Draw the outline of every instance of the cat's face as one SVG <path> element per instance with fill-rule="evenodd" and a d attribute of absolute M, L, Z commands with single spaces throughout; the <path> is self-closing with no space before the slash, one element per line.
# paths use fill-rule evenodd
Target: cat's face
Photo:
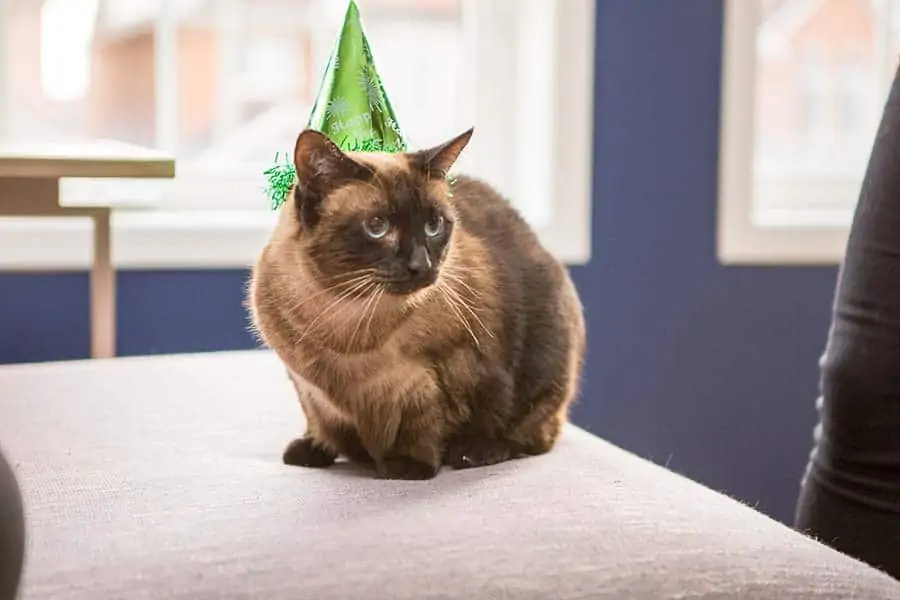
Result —
<path fill-rule="evenodd" d="M 294 195 L 303 252 L 326 288 L 338 283 L 346 294 L 364 296 L 380 289 L 395 295 L 412 294 L 435 283 L 453 241 L 454 213 L 448 198 L 447 173 L 471 137 L 471 130 L 437 148 L 410 154 L 345 154 L 323 135 L 307 129 L 298 138 L 295 154 L 298 183 Z"/>

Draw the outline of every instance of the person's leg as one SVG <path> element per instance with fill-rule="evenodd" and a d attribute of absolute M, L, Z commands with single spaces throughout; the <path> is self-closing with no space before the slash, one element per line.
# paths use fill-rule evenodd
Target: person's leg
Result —
<path fill-rule="evenodd" d="M 836 292 L 833 317 L 825 352 L 821 364 L 821 395 L 817 404 L 820 421 L 815 433 L 815 444 L 803 482 L 797 508 L 796 528 L 845 553 L 855 557 L 900 578 L 900 71 L 897 71 L 864 180 Z"/>
<path fill-rule="evenodd" d="M 21 495 L 12 469 L 0 451 L 0 600 L 15 599 L 20 580 L 23 564 L 25 548 L 25 528 Z"/>

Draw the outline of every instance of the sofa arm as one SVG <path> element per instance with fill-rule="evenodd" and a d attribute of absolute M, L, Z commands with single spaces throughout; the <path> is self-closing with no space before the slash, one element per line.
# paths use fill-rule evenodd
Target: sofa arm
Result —
<path fill-rule="evenodd" d="M 293 389 L 277 359 L 267 351 L 1 367 L 0 435 L 18 471 L 25 501 L 29 541 L 23 591 L 28 600 L 151 598 L 204 600 L 240 598 L 339 600 L 361 597 L 383 600 L 493 599 L 540 600 L 775 600 L 900 599 L 900 582 L 820 544 L 731 499 L 611 445 L 575 427 L 568 427 L 553 453 L 464 471 L 443 470 L 433 481 L 412 482 L 376 480 L 369 471 L 340 463 L 324 471 L 284 466 L 280 458 L 283 445 L 304 429 Z"/>

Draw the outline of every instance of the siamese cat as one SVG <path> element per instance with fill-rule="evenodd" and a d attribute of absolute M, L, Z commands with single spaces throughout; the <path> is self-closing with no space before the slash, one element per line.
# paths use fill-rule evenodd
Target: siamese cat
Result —
<path fill-rule="evenodd" d="M 287 446 L 282 459 L 291 466 L 328 467 L 340 456 L 371 465 L 382 479 L 430 479 L 445 465 L 455 468 L 477 467 L 550 451 L 559 437 L 573 399 L 578 394 L 586 343 L 582 304 L 565 267 L 544 248 L 531 228 L 510 204 L 486 183 L 467 177 L 450 178 L 449 172 L 473 134 L 471 129 L 438 147 L 409 153 L 346 153 L 318 131 L 304 130 L 297 138 L 294 157 L 298 182 L 252 272 L 248 297 L 253 323 L 262 341 L 274 350 L 288 370 L 306 417 L 306 432 Z"/>

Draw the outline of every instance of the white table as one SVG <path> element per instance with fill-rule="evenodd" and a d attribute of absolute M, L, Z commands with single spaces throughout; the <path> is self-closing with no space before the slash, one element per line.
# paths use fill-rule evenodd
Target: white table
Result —
<path fill-rule="evenodd" d="M 175 174 L 175 158 L 153 150 L 107 140 L 67 142 L 25 142 L 0 139 L 0 216 L 57 217 L 73 217 L 90 218 L 93 222 L 93 259 L 90 273 L 91 305 L 91 357 L 108 358 L 115 355 L 116 343 L 115 271 L 111 259 L 111 211 L 116 208 L 124 208 L 113 198 L 97 198 L 87 202 L 67 203 L 60 193 L 60 180 L 71 178 L 113 178 L 144 179 L 173 178 Z"/>

